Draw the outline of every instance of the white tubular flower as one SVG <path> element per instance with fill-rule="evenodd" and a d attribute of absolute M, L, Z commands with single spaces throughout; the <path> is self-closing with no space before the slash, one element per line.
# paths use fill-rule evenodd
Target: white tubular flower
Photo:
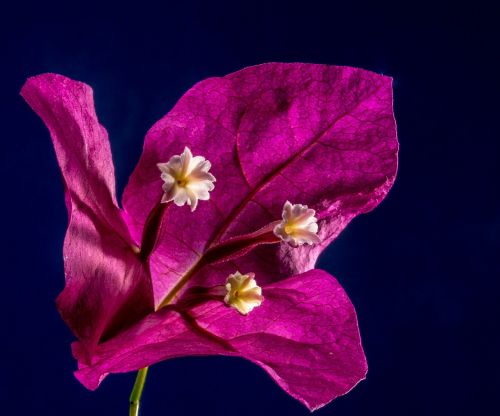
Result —
<path fill-rule="evenodd" d="M 275 235 L 292 246 L 296 247 L 305 244 L 309 244 L 311 245 L 320 242 L 320 240 L 317 234 L 318 230 L 317 218 L 315 216 L 315 211 L 312 209 L 308 209 L 308 206 L 299 204 L 291 204 L 288 200 L 284 205 L 282 215 L 282 220 L 273 230 Z"/>
<path fill-rule="evenodd" d="M 202 156 L 193 156 L 189 148 L 186 146 L 182 154 L 172 156 L 167 163 L 158 163 L 157 165 L 161 172 L 161 177 L 164 182 L 162 186 L 164 193 L 161 202 L 164 203 L 172 201 L 179 206 L 187 204 L 191 207 L 191 211 L 195 210 L 199 200 L 209 200 L 209 191 L 213 191 L 216 179 L 209 171 L 211 167 L 211 163 Z"/>
<path fill-rule="evenodd" d="M 236 309 L 240 314 L 245 315 L 252 311 L 255 307 L 260 306 L 263 301 L 262 291 L 254 279 L 255 275 L 254 273 L 248 273 L 243 275 L 238 271 L 235 273 L 228 276 L 226 284 L 227 293 L 224 298 L 224 302 L 228 305 Z"/>

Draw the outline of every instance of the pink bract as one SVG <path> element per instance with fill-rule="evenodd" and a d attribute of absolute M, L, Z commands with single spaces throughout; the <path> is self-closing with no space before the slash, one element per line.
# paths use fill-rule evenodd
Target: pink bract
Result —
<path fill-rule="evenodd" d="M 116 202 L 113 164 L 106 131 L 96 118 L 91 87 L 56 74 L 45 74 L 28 79 L 21 93 L 49 128 L 64 179 L 69 224 L 64 246 L 66 285 L 57 302 L 60 313 L 78 339 L 72 348 L 79 365 L 76 377 L 89 389 L 95 389 L 107 374 L 131 371 L 174 356 L 214 354 L 243 357 L 263 367 L 283 389 L 313 410 L 350 390 L 366 374 L 366 363 L 360 341 L 354 308 L 336 280 L 324 271 L 312 270 L 319 254 L 355 216 L 373 209 L 386 195 L 396 176 L 398 146 L 392 107 L 391 79 L 365 70 L 322 65 L 273 63 L 247 68 L 224 77 L 207 79 L 195 85 L 147 134 L 142 156 L 125 190 L 122 210 Z M 162 182 L 157 166 L 187 147 L 210 160 L 217 181 L 208 201 L 201 201 L 195 212 L 170 204 L 161 206 Z M 286 200 L 316 209 L 322 243 L 296 248 L 267 239 L 270 224 L 278 220 Z M 224 283 L 228 275 L 237 271 L 255 273 L 266 301 L 247 316 L 242 316 L 216 299 L 196 295 Z"/>

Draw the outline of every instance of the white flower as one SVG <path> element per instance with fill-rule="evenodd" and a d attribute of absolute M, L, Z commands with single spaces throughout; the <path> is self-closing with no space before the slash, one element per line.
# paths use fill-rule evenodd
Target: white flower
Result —
<path fill-rule="evenodd" d="M 288 201 L 284 204 L 281 223 L 275 226 L 274 230 L 274 234 L 289 244 L 295 247 L 296 246 L 306 244 L 314 244 L 320 242 L 320 240 L 317 234 L 318 230 L 317 219 L 315 216 L 315 211 L 312 209 L 308 209 L 308 206 L 299 204 L 292 204 Z"/>
<path fill-rule="evenodd" d="M 167 163 L 158 163 L 157 165 L 161 172 L 161 177 L 164 182 L 162 186 L 164 193 L 161 203 L 172 201 L 177 205 L 182 206 L 187 203 L 191 208 L 191 212 L 195 210 L 199 200 L 209 200 L 209 194 L 214 188 L 215 177 L 209 172 L 212 164 L 202 156 L 193 156 L 189 148 L 186 146 L 182 154 L 172 156 Z"/>
<path fill-rule="evenodd" d="M 223 301 L 228 305 L 238 310 L 243 315 L 245 315 L 252 311 L 255 307 L 260 306 L 263 300 L 262 291 L 254 279 L 255 275 L 254 273 L 248 273 L 243 275 L 238 271 L 235 273 L 228 276 L 226 284 L 227 293 Z"/>

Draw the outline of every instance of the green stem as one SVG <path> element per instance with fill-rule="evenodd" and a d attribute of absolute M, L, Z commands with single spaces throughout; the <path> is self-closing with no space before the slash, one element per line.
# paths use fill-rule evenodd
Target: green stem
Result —
<path fill-rule="evenodd" d="M 144 367 L 138 371 L 134 386 L 130 396 L 130 407 L 129 416 L 138 416 L 139 412 L 139 407 L 140 401 L 144 386 L 148 370 L 148 367 Z"/>

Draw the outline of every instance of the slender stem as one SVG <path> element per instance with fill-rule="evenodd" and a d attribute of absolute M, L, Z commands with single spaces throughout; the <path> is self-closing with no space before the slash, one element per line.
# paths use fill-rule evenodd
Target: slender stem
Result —
<path fill-rule="evenodd" d="M 134 386 L 130 396 L 130 407 L 129 416 L 138 416 L 139 410 L 140 401 L 144 386 L 148 370 L 148 367 L 144 367 L 138 371 Z"/>

